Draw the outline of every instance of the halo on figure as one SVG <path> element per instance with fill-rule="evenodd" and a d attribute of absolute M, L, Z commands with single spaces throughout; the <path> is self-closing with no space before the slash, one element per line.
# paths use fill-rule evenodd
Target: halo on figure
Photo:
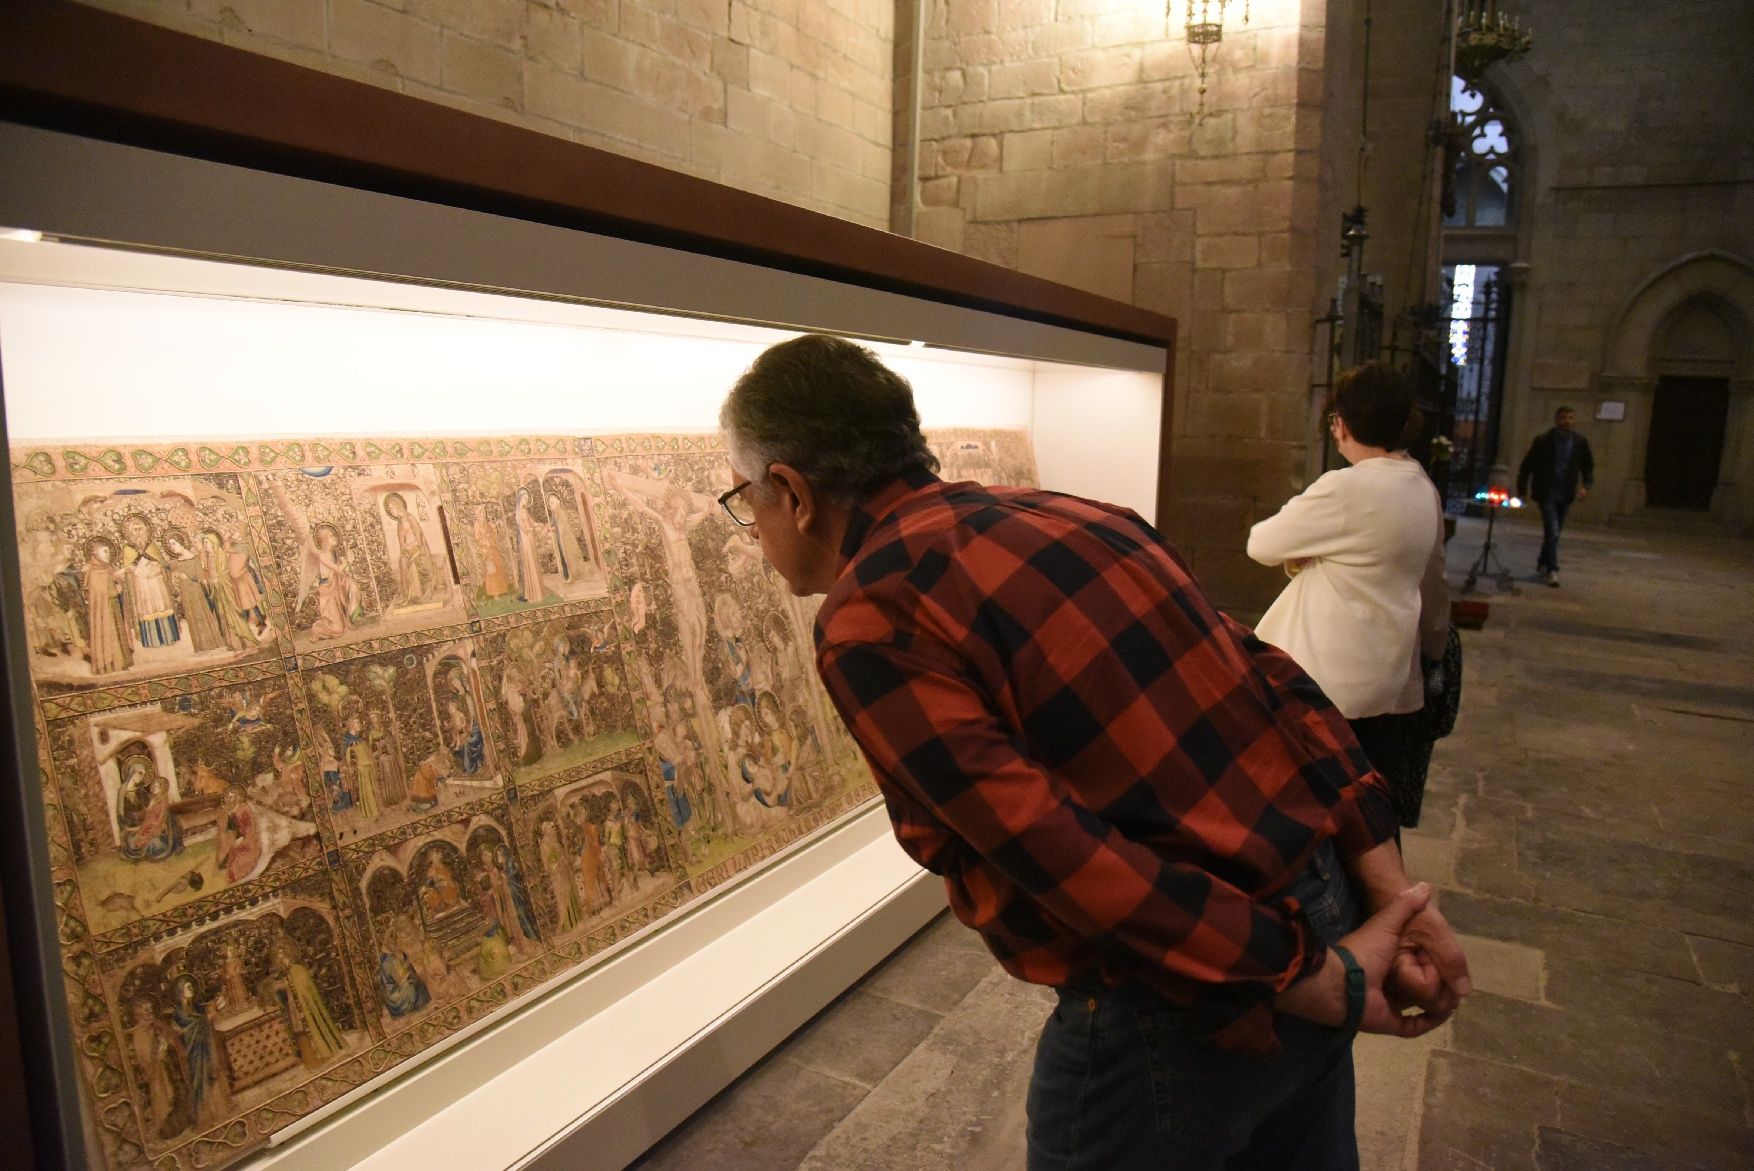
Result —
<path fill-rule="evenodd" d="M 144 529 L 145 535 L 140 540 L 142 545 L 149 544 L 153 541 L 156 531 L 151 519 L 143 513 L 133 512 L 123 516 L 120 527 L 122 532 L 127 535 L 131 526 L 136 523 Z"/>
<path fill-rule="evenodd" d="M 106 536 L 98 535 L 90 538 L 86 543 L 85 547 L 88 560 L 97 560 L 96 551 L 101 548 L 107 551 L 109 556 L 103 559 L 108 563 L 114 563 L 118 551 L 116 543 Z"/>
<path fill-rule="evenodd" d="M 384 511 L 393 517 L 398 516 L 398 512 L 391 509 L 392 501 L 396 504 L 403 516 L 408 512 L 406 501 L 400 492 L 392 491 L 384 495 L 382 502 Z"/>
<path fill-rule="evenodd" d="M 340 535 L 334 524 L 323 522 L 311 527 L 311 537 L 313 544 L 319 544 L 318 538 L 320 534 L 327 533 L 331 538 L 330 548 L 336 548 L 340 543 Z"/>
<path fill-rule="evenodd" d="M 196 550 L 196 546 L 192 541 L 186 529 L 176 526 L 170 526 L 163 531 L 162 538 L 167 547 L 174 544 L 184 553 L 193 554 Z"/>

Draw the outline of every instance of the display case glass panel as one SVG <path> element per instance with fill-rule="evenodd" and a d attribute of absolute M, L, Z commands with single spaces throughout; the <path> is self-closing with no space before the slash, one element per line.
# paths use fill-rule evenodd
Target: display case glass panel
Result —
<path fill-rule="evenodd" d="M 84 1087 L 103 1158 L 116 1166 L 230 1164 L 408 1070 L 653 931 L 872 799 L 874 790 L 811 668 L 812 603 L 792 598 L 715 501 L 732 482 L 713 424 L 723 393 L 760 350 L 793 330 L 585 302 L 178 255 L 64 239 L 0 241 L 0 338 L 24 615 L 42 769 L 40 793 Z M 1035 482 L 1149 508 L 1154 498 L 1161 372 L 872 341 L 912 385 L 947 478 Z"/>

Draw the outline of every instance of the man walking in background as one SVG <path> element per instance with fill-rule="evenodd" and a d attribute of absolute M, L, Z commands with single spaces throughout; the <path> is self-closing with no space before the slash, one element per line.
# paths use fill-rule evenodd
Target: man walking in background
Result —
<path fill-rule="evenodd" d="M 1570 406 L 1560 406 L 1555 414 L 1555 425 L 1534 440 L 1519 467 L 1517 482 L 1519 496 L 1535 501 L 1540 510 L 1543 523 L 1543 541 L 1537 561 L 1537 573 L 1548 586 L 1558 588 L 1558 541 L 1566 514 L 1573 501 L 1584 499 L 1593 483 L 1593 456 L 1587 439 L 1575 431 L 1576 413 Z"/>
<path fill-rule="evenodd" d="M 797 595 L 825 594 L 815 629 L 818 673 L 872 766 L 902 848 L 946 882 L 951 907 L 1013 975 L 1059 992 L 1039 1043 L 1027 1106 L 1030 1171 L 1125 1171 L 1149 1168 L 1357 1171 L 1351 1038 L 1359 1030 L 1414 1037 L 1441 1023 L 1469 990 L 1466 959 L 1424 886 L 1410 889 L 1394 839 L 1390 798 L 1338 712 L 1296 663 L 1217 611 L 1160 534 L 1128 510 L 1051 492 L 940 481 L 907 383 L 859 345 L 811 334 L 766 350 L 733 389 L 720 416 L 734 479 L 719 501 L 735 523 L 753 528 L 766 559 Z"/>

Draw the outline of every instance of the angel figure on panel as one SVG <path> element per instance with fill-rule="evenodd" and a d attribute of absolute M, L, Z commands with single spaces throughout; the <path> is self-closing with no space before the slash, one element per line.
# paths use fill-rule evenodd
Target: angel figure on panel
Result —
<path fill-rule="evenodd" d="M 277 744 L 272 751 L 273 770 L 262 774 L 250 783 L 250 795 L 253 800 L 289 817 L 300 817 L 309 810 L 310 800 L 307 785 L 306 763 L 300 746 L 295 742 L 285 748 Z"/>
<path fill-rule="evenodd" d="M 310 630 L 313 637 L 327 639 L 339 637 L 364 616 L 357 585 L 347 567 L 338 532 L 332 525 L 324 523 L 312 528 L 305 545 L 294 612 L 301 609 L 306 598 L 314 594 L 317 605 L 317 615 Z"/>

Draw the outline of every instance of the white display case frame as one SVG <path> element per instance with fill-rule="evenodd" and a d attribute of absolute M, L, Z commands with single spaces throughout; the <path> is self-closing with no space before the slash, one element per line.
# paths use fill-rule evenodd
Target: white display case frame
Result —
<path fill-rule="evenodd" d="M 64 296 L 74 305 L 149 297 L 251 312 L 354 312 L 638 336 L 651 354 L 696 342 L 738 355 L 802 329 L 864 338 L 917 382 L 928 427 L 1030 423 L 1043 485 L 1155 511 L 1168 405 L 1166 370 L 1174 326 L 1157 342 L 1119 328 L 1083 327 L 901 292 L 764 264 L 32 126 L 0 123 L 0 226 L 44 234 L 47 244 L 0 242 L 0 283 L 18 303 Z M 440 1050 L 300 1122 L 247 1165 L 283 1168 L 421 1165 L 623 1167 L 892 951 L 942 907 L 941 887 L 895 847 L 881 805 L 872 805 L 791 846 L 761 868 L 441 1046 Z M 22 426 L 10 440 L 152 438 L 180 432 L 187 416 L 171 411 L 157 436 L 87 397 L 42 407 L 41 388 L 57 380 L 56 345 L 81 368 L 63 382 L 99 394 L 105 368 L 66 339 L 8 338 L 6 301 L 0 297 L 0 382 Z M 22 858 L 8 873 L 8 905 L 35 910 L 11 932 L 14 969 L 33 968 L 52 1017 L 60 1008 L 51 902 L 42 882 L 20 894 L 17 875 L 47 872 L 40 805 L 6 810 Z M 586 413 L 535 428 L 441 414 L 431 432 L 589 434 L 618 430 L 707 429 L 728 381 L 703 378 L 663 409 L 628 413 L 620 425 Z M 66 1021 L 48 1020 L 49 1066 L 33 1072 L 33 1098 L 51 1085 L 63 1135 L 77 1134 L 77 1078 Z M 17 600 L 8 596 L 5 617 L 9 714 L 26 740 L 30 725 Z M 0 502 L 0 578 L 17 580 L 8 488 Z M 996 388 L 984 407 L 968 405 L 956 386 L 991 379 Z M 96 422 L 75 435 L 57 434 L 75 402 Z M 313 419 L 303 434 L 368 434 L 384 428 L 339 428 Z M 20 774 L 34 771 L 34 746 L 22 745 Z"/>

